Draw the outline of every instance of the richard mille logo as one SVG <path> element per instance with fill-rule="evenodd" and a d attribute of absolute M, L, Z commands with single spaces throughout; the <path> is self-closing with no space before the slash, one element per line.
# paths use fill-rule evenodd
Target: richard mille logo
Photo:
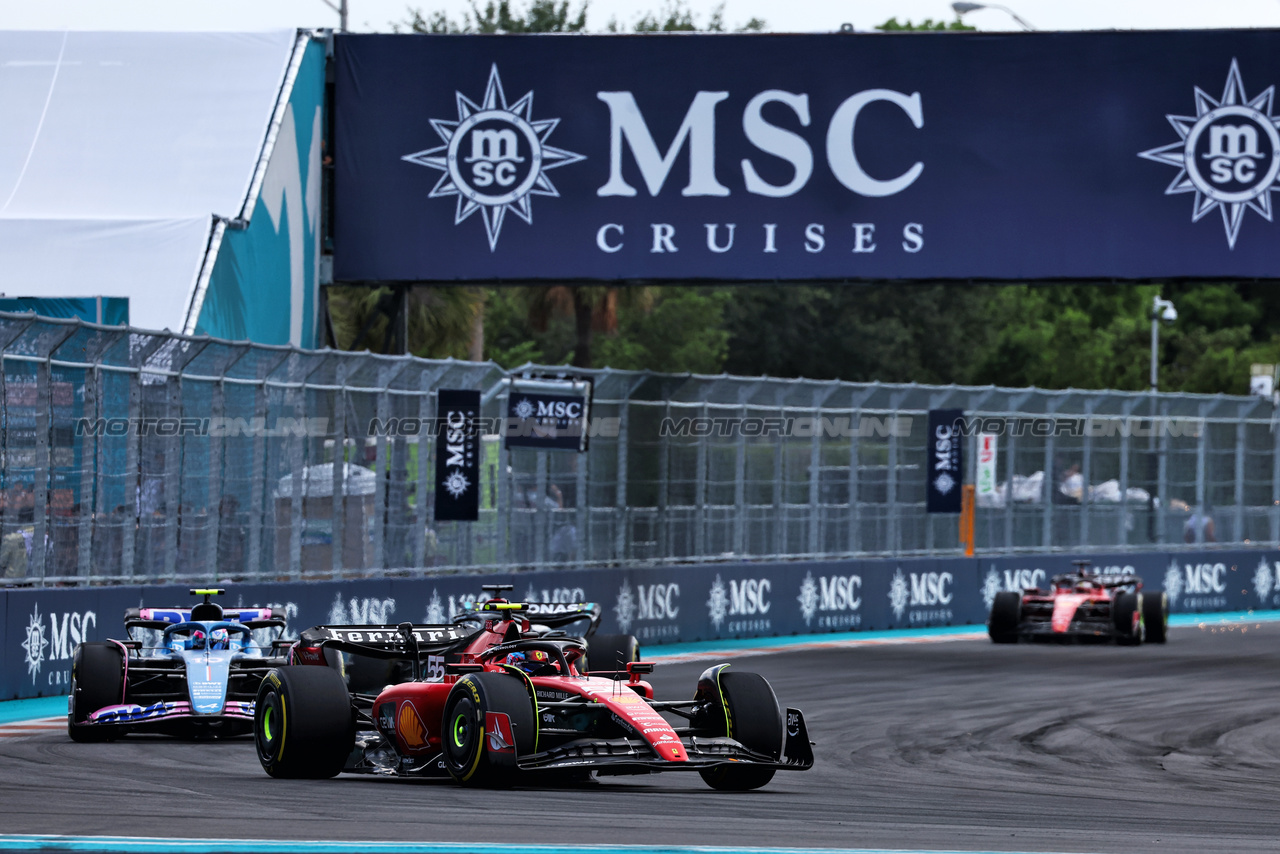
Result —
<path fill-rule="evenodd" d="M 495 249 L 508 211 L 531 225 L 532 221 L 531 195 L 560 196 L 546 173 L 550 170 L 584 160 L 584 156 L 546 144 L 560 119 L 532 119 L 533 95 L 531 91 L 512 104 L 507 103 L 496 64 L 492 68 L 482 103 L 478 104 L 456 91 L 457 120 L 431 119 L 432 126 L 446 144 L 403 156 L 403 160 L 444 172 L 428 196 L 432 198 L 457 196 L 455 226 L 479 211 L 484 222 L 491 252 Z"/>
<path fill-rule="evenodd" d="M 1280 171 L 1280 117 L 1272 115 L 1274 85 L 1249 100 L 1246 95 L 1237 62 L 1233 58 L 1221 99 L 1215 99 L 1196 86 L 1194 94 L 1196 111 L 1194 116 L 1166 115 L 1179 137 L 1178 141 L 1139 153 L 1142 158 L 1176 167 L 1179 171 L 1165 191 L 1166 195 L 1194 193 L 1192 221 L 1197 222 L 1216 208 L 1221 212 L 1229 248 L 1234 249 L 1246 208 L 1251 208 L 1268 221 L 1272 221 L 1271 192 L 1280 190 L 1276 179 Z"/>

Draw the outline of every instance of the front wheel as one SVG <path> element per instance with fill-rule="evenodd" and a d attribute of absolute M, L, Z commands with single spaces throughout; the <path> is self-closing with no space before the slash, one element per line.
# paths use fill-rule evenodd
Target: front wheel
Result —
<path fill-rule="evenodd" d="M 1168 611 L 1168 595 L 1163 592 L 1142 593 L 1141 600 L 1142 619 L 1146 642 L 1163 644 L 1167 642 Z"/>
<path fill-rule="evenodd" d="M 1021 614 L 1022 595 L 1017 592 L 1007 591 L 996 593 L 988 619 L 988 633 L 994 643 L 1010 644 L 1018 642 L 1018 630 Z"/>
<path fill-rule="evenodd" d="M 77 646 L 73 658 L 68 715 L 68 735 L 73 741 L 82 743 L 108 740 L 121 732 L 115 727 L 85 724 L 90 714 L 102 708 L 123 703 L 124 686 L 122 649 L 112 642 L 83 642 Z"/>
<path fill-rule="evenodd" d="M 505 673 L 486 672 L 469 674 L 456 682 L 446 700 L 442 722 L 441 737 L 444 761 L 448 773 L 459 783 L 470 786 L 509 787 L 515 783 L 517 757 L 535 752 L 537 740 L 537 722 L 531 697 L 523 679 Z"/>
<path fill-rule="evenodd" d="M 328 667 L 312 666 L 290 666 L 270 671 L 261 683 L 256 698 L 254 728 L 255 743 L 260 763 L 270 776 L 278 778 L 318 779 L 334 777 L 341 772 L 354 747 L 355 731 L 350 698 L 340 673 Z"/>
<path fill-rule="evenodd" d="M 697 698 L 711 705 L 710 717 L 706 724 L 717 735 L 734 739 L 753 752 L 764 754 L 776 760 L 780 757 L 783 744 L 783 725 L 781 712 L 774 692 L 763 676 L 753 672 L 728 671 L 728 665 L 719 665 L 705 671 L 699 682 Z M 759 788 L 767 784 L 774 776 L 776 768 L 742 763 L 732 763 L 699 770 L 703 780 L 714 789 L 726 791 L 745 791 Z"/>
<path fill-rule="evenodd" d="M 1117 635 L 1117 642 L 1122 645 L 1139 645 L 1142 640 L 1142 631 L 1139 612 L 1139 598 L 1137 592 L 1121 592 L 1116 595 L 1112 603 L 1114 624 Z"/>

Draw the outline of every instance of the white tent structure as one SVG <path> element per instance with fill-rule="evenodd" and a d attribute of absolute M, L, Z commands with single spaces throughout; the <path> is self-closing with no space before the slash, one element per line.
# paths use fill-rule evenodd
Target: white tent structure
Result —
<path fill-rule="evenodd" d="M 294 236 L 310 237 L 292 248 L 280 214 L 264 226 L 285 241 L 281 252 L 296 257 L 284 265 L 267 265 L 276 279 L 284 268 L 286 281 L 255 281 L 263 271 L 230 264 L 242 292 L 278 292 L 286 298 L 285 341 L 278 331 L 262 343 L 313 344 L 303 336 L 314 310 L 319 194 L 288 193 L 288 186 L 302 187 L 302 169 L 319 161 L 318 116 L 323 97 L 323 48 L 309 32 L 282 31 L 262 33 L 0 32 L 0 292 L 11 297 L 127 296 L 132 326 L 248 337 L 254 322 L 225 325 L 227 300 L 220 320 L 202 319 L 205 301 L 219 296 L 209 288 L 229 231 L 247 232 L 258 203 L 278 212 L 283 200 L 312 210 L 292 210 Z M 320 82 L 307 99 L 315 102 L 315 120 L 305 116 L 307 145 L 301 165 L 296 149 L 285 153 L 294 174 L 271 180 L 272 159 L 303 59 L 311 47 L 319 50 Z M 264 186 L 285 185 L 275 199 L 260 199 Z M 252 314 L 258 308 L 241 300 L 240 311 Z M 267 299 L 272 313 L 280 313 L 280 301 Z M 295 263 L 309 249 L 311 264 Z M 292 124 L 283 135 L 297 144 Z M 318 167 L 307 176 L 318 187 Z"/>

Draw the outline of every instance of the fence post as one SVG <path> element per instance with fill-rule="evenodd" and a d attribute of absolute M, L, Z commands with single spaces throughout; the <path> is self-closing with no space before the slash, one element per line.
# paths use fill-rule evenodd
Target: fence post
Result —
<path fill-rule="evenodd" d="M 179 522 L 182 512 L 181 467 L 181 438 L 176 432 L 164 442 L 165 463 L 164 470 L 164 496 L 165 526 L 164 535 L 163 578 L 173 579 L 177 571 L 177 556 L 179 536 Z M 165 415 L 171 419 L 181 409 L 182 391 L 182 379 L 180 375 L 165 377 Z M 170 369 L 177 367 L 177 341 L 170 348 Z"/>
<path fill-rule="evenodd" d="M 34 481 L 34 502 L 33 517 L 34 529 L 29 574 L 40 579 L 41 586 L 45 584 L 47 551 L 46 547 L 48 495 L 50 467 L 50 433 L 52 398 L 50 386 L 50 362 L 46 357 L 36 364 L 36 447 Z"/>
<path fill-rule="evenodd" d="M 733 534 L 732 548 L 736 557 L 747 553 L 746 538 L 746 517 L 747 513 L 746 496 L 746 438 L 743 427 L 748 411 L 745 399 L 747 388 L 743 387 L 739 392 L 740 407 L 735 452 L 734 500 L 735 511 L 732 528 Z"/>
<path fill-rule="evenodd" d="M 1253 404 L 1241 404 L 1239 408 L 1236 435 L 1234 485 L 1235 517 L 1235 529 L 1233 542 L 1241 542 L 1245 540 L 1244 494 L 1246 434 L 1246 409 Z"/>
<path fill-rule="evenodd" d="M 694 553 L 696 558 L 703 558 L 706 554 L 706 538 L 707 516 L 705 507 L 707 498 L 706 489 L 708 460 L 706 431 L 702 430 L 697 438 L 695 468 L 696 466 L 694 521 Z M 705 401 L 699 411 L 704 424 L 709 423 L 709 409 Z"/>
<path fill-rule="evenodd" d="M 126 510 L 123 520 L 121 570 L 123 576 L 132 578 L 136 571 L 136 534 L 139 517 L 140 496 L 139 492 L 140 484 L 139 459 L 140 431 L 135 429 L 140 417 L 140 370 L 129 373 L 128 418 L 129 429 L 126 439 L 126 450 L 125 471 L 129 479 L 125 494 Z"/>
<path fill-rule="evenodd" d="M 346 386 L 348 381 L 347 360 L 340 357 L 335 370 L 335 383 L 338 387 L 334 393 L 334 419 L 331 482 L 331 571 L 336 579 L 343 577 L 347 568 L 345 558 L 346 485 L 347 481 L 346 446 L 347 431 L 346 414 L 348 398 Z M 360 506 L 361 498 L 357 498 L 357 505 Z"/>
<path fill-rule="evenodd" d="M 1130 455 L 1130 436 L 1132 423 L 1132 412 L 1136 401 L 1129 400 L 1122 408 L 1122 419 L 1120 433 L 1119 466 L 1119 488 L 1121 500 L 1117 508 L 1118 518 L 1118 535 L 1119 545 L 1123 546 L 1128 544 L 1129 522 L 1131 512 L 1128 505 L 1128 499 Z"/>
<path fill-rule="evenodd" d="M 821 551 L 820 525 L 821 497 L 821 467 L 822 411 L 819 407 L 813 410 L 813 429 L 810 448 L 808 501 L 809 505 L 809 525 L 807 549 L 808 555 L 818 555 Z"/>
<path fill-rule="evenodd" d="M 629 403 L 630 389 L 626 398 L 619 403 L 619 430 L 617 448 L 617 481 L 615 491 L 616 524 L 614 561 L 622 562 L 628 560 L 627 547 L 627 522 L 626 505 L 627 483 L 627 448 L 629 437 Z"/>
<path fill-rule="evenodd" d="M 658 438 L 658 517 L 661 530 L 658 540 L 662 548 L 661 557 L 665 558 L 672 555 L 674 540 L 669 510 L 670 498 L 669 492 L 670 444 L 674 430 L 664 429 L 660 426 Z M 671 423 L 671 413 L 670 400 L 663 403 L 663 426 Z"/>
<path fill-rule="evenodd" d="M 248 571 L 254 578 L 261 578 L 263 574 L 262 557 L 262 538 L 264 523 L 264 495 L 266 475 L 266 439 L 263 429 L 254 430 L 253 457 L 253 465 L 251 473 L 250 490 L 249 561 Z M 266 374 L 263 372 L 255 389 L 253 423 L 259 425 L 265 425 L 267 402 Z M 272 546 L 272 564 L 274 568 L 274 545 L 273 541 Z"/>
<path fill-rule="evenodd" d="M 216 581 L 223 570 L 218 559 L 222 516 L 222 491 L 224 467 L 224 449 L 223 430 L 218 430 L 215 436 L 214 431 L 209 431 L 209 469 L 206 487 L 209 512 L 207 524 L 208 538 L 206 542 L 203 573 Z M 210 414 L 211 419 L 221 419 L 225 417 L 225 367 L 222 376 L 212 383 Z"/>
<path fill-rule="evenodd" d="M 1202 404 L 1199 410 L 1200 419 L 1199 434 L 1197 438 L 1196 459 L 1196 513 L 1204 514 L 1206 495 L 1206 461 L 1209 427 L 1206 417 L 1208 409 L 1208 404 Z M 1203 545 L 1205 525 L 1195 525 L 1195 545 Z"/>
<path fill-rule="evenodd" d="M 92 556 L 93 524 L 95 504 L 94 491 L 97 469 L 95 465 L 96 452 L 100 443 L 93 431 L 76 432 L 73 426 L 73 442 L 80 441 L 79 455 L 81 471 L 79 492 L 80 500 L 79 527 L 77 541 L 77 577 L 84 579 L 92 578 L 93 573 Z M 84 370 L 84 405 L 82 411 L 85 419 L 93 424 L 99 416 L 99 396 L 98 387 L 100 382 L 97 365 L 85 365 Z"/>

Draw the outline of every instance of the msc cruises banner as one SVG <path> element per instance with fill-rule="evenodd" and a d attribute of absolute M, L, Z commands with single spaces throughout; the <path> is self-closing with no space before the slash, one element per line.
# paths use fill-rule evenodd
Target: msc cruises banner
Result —
<path fill-rule="evenodd" d="M 1280 277 L 1280 222 L 1273 221 L 1271 196 L 1280 174 L 1280 113 L 1272 95 L 1280 76 L 1280 30 L 1186 32 L 974 34 L 534 36 L 339 35 L 336 48 L 335 275 L 340 280 L 756 280 Z"/>

